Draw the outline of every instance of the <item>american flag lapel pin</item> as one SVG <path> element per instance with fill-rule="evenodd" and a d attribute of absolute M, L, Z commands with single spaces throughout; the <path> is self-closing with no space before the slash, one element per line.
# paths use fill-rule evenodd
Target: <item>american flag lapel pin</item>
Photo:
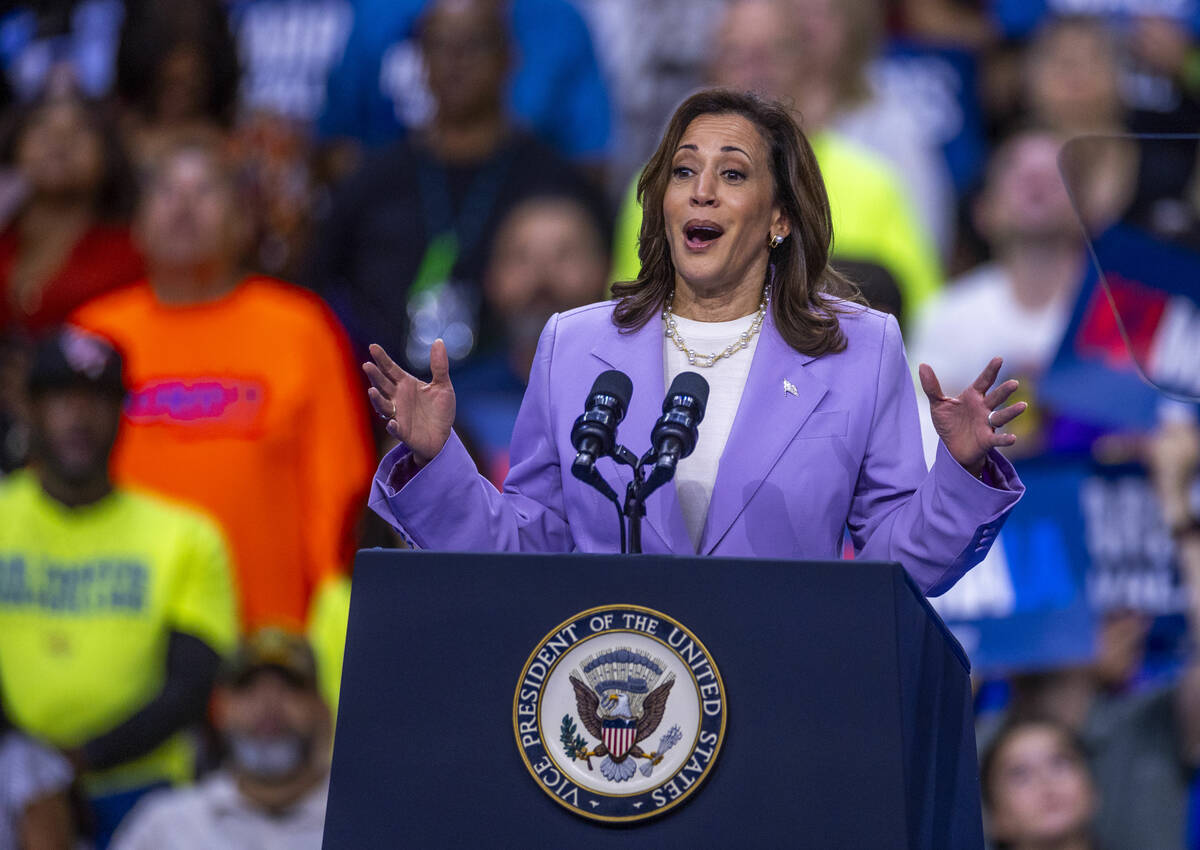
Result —
<path fill-rule="evenodd" d="M 784 378 L 783 383 L 783 387 L 785 394 L 790 394 L 790 395 L 798 397 L 798 392 L 795 386 L 788 380 Z"/>

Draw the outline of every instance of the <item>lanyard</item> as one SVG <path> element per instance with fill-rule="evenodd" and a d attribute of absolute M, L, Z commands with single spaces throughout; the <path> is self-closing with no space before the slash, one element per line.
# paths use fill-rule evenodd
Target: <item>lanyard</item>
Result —
<path fill-rule="evenodd" d="M 474 177 L 456 215 L 453 207 L 445 167 L 424 151 L 418 159 L 418 189 L 426 230 L 430 237 L 410 291 L 411 297 L 437 287 L 449 279 L 459 259 L 475 250 L 482 241 L 485 225 L 499 198 L 501 189 L 514 157 L 514 145 L 506 144 L 495 157 L 485 164 Z"/>

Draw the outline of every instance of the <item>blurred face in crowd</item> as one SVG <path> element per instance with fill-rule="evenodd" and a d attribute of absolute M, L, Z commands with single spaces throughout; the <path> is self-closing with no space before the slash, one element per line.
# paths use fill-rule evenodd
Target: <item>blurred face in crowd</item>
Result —
<path fill-rule="evenodd" d="M 107 477 L 109 455 L 117 437 L 122 403 L 118 396 L 86 387 L 45 389 L 32 400 L 32 437 L 35 441 L 34 450 L 39 466 L 60 483 L 69 487 L 77 487 L 92 484 Z"/>
<path fill-rule="evenodd" d="M 507 340 L 523 377 L 527 376 L 533 352 L 544 325 L 553 313 L 581 306 L 602 297 L 608 276 L 608 261 L 602 237 L 586 211 L 577 202 L 567 199 L 533 199 L 516 207 L 506 218 L 497 232 L 485 284 L 486 298 L 504 324 Z"/>
<path fill-rule="evenodd" d="M 833 72 L 839 65 L 847 43 L 848 25 L 844 4 L 856 0 L 786 0 L 790 13 L 793 17 L 797 51 L 801 59 L 805 73 L 823 76 Z"/>
<path fill-rule="evenodd" d="M 993 839 L 1023 846 L 1051 846 L 1070 837 L 1085 834 L 1096 807 L 1096 797 L 1091 777 L 1081 756 L 1057 727 L 1047 724 L 1027 724 L 1014 731 L 1000 744 L 991 766 L 989 820 Z"/>
<path fill-rule="evenodd" d="M 74 99 L 64 98 L 47 103 L 33 114 L 17 142 L 16 165 L 30 183 L 34 192 L 43 196 L 76 198 L 90 196 L 98 190 L 104 174 L 104 153 L 102 139 L 94 126 L 90 123 L 82 105 Z"/>
<path fill-rule="evenodd" d="M 260 782 L 283 783 L 295 778 L 312 764 L 312 760 L 320 755 L 329 733 L 330 713 L 314 687 L 297 681 L 283 670 L 264 668 L 251 673 L 245 682 L 219 688 L 214 706 L 216 724 L 228 743 L 234 770 Z"/>
<path fill-rule="evenodd" d="M 718 29 L 715 57 L 709 73 L 714 84 L 742 91 L 751 91 L 774 97 L 786 96 L 795 82 L 797 63 L 794 30 L 784 13 L 784 5 L 773 0 L 742 0 L 731 5 Z"/>
<path fill-rule="evenodd" d="M 683 134 L 674 154 L 663 202 L 666 236 L 676 274 L 676 285 L 688 286 L 698 297 L 710 297 L 727 291 L 749 289 L 760 292 L 765 279 L 769 240 L 772 232 L 785 236 L 791 231 L 777 201 L 767 145 L 755 125 L 738 114 L 704 114 L 693 120 Z"/>
<path fill-rule="evenodd" d="M 989 171 L 989 179 L 978 209 L 980 230 L 994 243 L 1003 244 L 1016 240 L 1079 239 L 1079 225 L 1058 166 L 1059 138 L 1049 133 L 1027 133 L 1012 139 L 998 151 Z"/>
<path fill-rule="evenodd" d="M 187 270 L 231 263 L 239 254 L 244 232 L 244 221 L 238 213 L 232 181 L 213 153 L 201 148 L 181 148 L 168 154 L 160 164 L 143 197 L 137 223 L 137 235 L 152 274 L 156 270 Z"/>
<path fill-rule="evenodd" d="M 208 64 L 199 45 L 185 43 L 179 45 L 166 56 L 158 70 L 158 77 L 155 93 L 155 117 L 163 123 L 177 124 L 203 116 L 211 83 Z"/>
<path fill-rule="evenodd" d="M 501 105 L 508 68 L 508 55 L 504 32 L 506 24 L 495 3 L 484 0 L 440 0 L 425 19 L 421 31 L 421 45 L 426 65 L 430 91 L 437 105 L 439 118 L 452 123 L 468 122 L 476 116 L 493 114 Z"/>
<path fill-rule="evenodd" d="M 1116 59 L 1110 38 L 1099 23 L 1072 22 L 1060 25 L 1043 34 L 1030 49 L 1028 64 L 1028 81 L 1031 106 L 1038 119 L 1048 126 L 1068 134 L 1108 127 L 1119 119 L 1120 105 Z"/>

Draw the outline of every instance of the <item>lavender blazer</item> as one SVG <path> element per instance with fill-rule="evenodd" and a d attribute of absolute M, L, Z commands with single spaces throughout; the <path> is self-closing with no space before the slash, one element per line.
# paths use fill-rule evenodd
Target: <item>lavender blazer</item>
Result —
<path fill-rule="evenodd" d="M 798 353 L 782 339 L 768 313 L 718 472 L 699 553 L 720 556 L 813 559 L 839 558 L 843 529 L 848 528 L 859 558 L 899 561 L 929 596 L 944 592 L 986 553 L 999 528 L 1024 489 L 1010 463 L 993 450 L 987 484 L 965 471 L 941 444 L 931 470 L 924 464 L 915 393 L 895 318 L 855 306 L 840 321 L 848 343 L 845 351 L 816 358 Z M 635 388 L 629 411 L 618 432 L 619 441 L 638 454 L 645 450 L 666 389 L 661 323 L 653 321 L 634 333 L 620 333 L 611 321 L 612 301 L 555 315 L 542 333 L 511 443 L 511 467 L 501 494 L 480 474 L 454 433 L 441 452 L 418 472 L 404 444 L 384 456 L 373 484 L 369 505 L 417 548 L 457 551 L 618 552 L 619 542 L 614 506 L 572 476 L 570 432 L 595 376 L 609 368 L 628 373 Z M 648 498 L 642 546 L 646 553 L 694 554 L 673 485 L 665 485 Z M 619 494 L 632 475 L 606 457 L 597 466 Z"/>

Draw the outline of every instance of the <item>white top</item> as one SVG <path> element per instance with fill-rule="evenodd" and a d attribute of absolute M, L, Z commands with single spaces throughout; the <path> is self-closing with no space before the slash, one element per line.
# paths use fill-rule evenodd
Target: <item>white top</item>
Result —
<path fill-rule="evenodd" d="M 679 462 L 674 479 L 678 498 L 693 548 L 699 550 L 720 459 L 729 436 L 745 385 L 759 336 L 755 334 L 744 349 L 707 367 L 688 363 L 687 356 L 669 339 L 664 337 L 665 392 L 677 375 L 685 371 L 695 371 L 708 381 L 710 389 L 705 415 L 699 426 L 697 444 L 692 454 Z M 739 339 L 741 333 L 749 331 L 754 319 L 753 315 L 726 322 L 701 322 L 674 315 L 678 334 L 692 351 L 702 355 L 718 353 Z"/>
<path fill-rule="evenodd" d="M 319 850 L 322 842 L 328 785 L 327 778 L 285 812 L 278 814 L 268 813 L 256 807 L 238 791 L 234 777 L 227 771 L 219 770 L 193 786 L 154 792 L 141 801 L 125 819 L 114 837 L 112 850 L 211 850 L 216 847 L 236 850 Z"/>

